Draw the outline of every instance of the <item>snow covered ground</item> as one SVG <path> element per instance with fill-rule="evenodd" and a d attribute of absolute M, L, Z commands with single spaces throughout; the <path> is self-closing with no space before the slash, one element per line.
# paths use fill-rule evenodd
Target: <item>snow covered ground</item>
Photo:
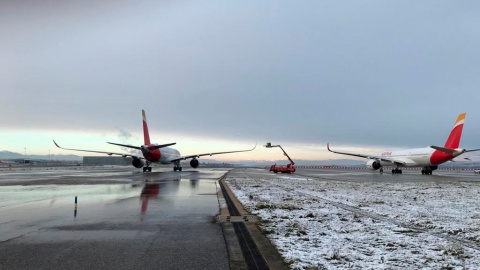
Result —
<path fill-rule="evenodd" d="M 474 182 L 363 182 L 348 182 L 314 179 L 279 177 L 264 177 L 254 178 L 247 175 L 230 174 L 226 181 L 247 211 L 257 215 L 262 219 L 261 227 L 264 232 L 277 247 L 287 263 L 294 269 L 303 269 L 313 267 L 321 269 L 480 269 L 480 182 Z"/>

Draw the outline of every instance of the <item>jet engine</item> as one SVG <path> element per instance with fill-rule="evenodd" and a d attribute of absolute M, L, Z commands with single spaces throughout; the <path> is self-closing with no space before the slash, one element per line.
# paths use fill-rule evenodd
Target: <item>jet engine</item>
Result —
<path fill-rule="evenodd" d="M 134 158 L 132 162 L 132 165 L 136 168 L 142 168 L 145 164 L 145 163 L 142 159 Z"/>
<path fill-rule="evenodd" d="M 190 162 L 190 166 L 193 168 L 197 168 L 199 165 L 199 161 L 195 158 L 193 158 Z"/>
<path fill-rule="evenodd" d="M 377 170 L 381 168 L 381 165 L 379 161 L 375 160 L 369 160 L 366 164 L 367 168 L 371 170 Z"/>

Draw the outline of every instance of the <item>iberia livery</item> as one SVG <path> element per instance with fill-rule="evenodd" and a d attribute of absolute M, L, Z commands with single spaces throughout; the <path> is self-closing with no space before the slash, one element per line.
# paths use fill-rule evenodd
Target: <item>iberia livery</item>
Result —
<path fill-rule="evenodd" d="M 401 174 L 402 172 L 401 167 L 423 167 L 422 174 L 432 174 L 432 171 L 437 169 L 439 164 L 441 164 L 451 160 L 467 152 L 480 151 L 480 149 L 475 149 L 467 150 L 459 147 L 461 137 L 465 119 L 466 113 L 461 113 L 458 117 L 452 130 L 444 146 L 442 147 L 433 145 L 429 147 L 404 150 L 387 152 L 384 152 L 376 156 L 332 151 L 327 143 L 327 147 L 328 151 L 339 154 L 368 158 L 367 168 L 374 170 L 378 170 L 383 171 L 382 166 L 391 165 L 397 167 L 391 171 L 394 174 Z"/>
<path fill-rule="evenodd" d="M 200 165 L 197 159 L 202 156 L 210 156 L 220 154 L 236 153 L 241 152 L 253 151 L 256 146 L 253 148 L 248 150 L 244 150 L 221 152 L 198 154 L 185 156 L 181 156 L 179 151 L 168 146 L 177 144 L 175 143 L 164 144 L 160 145 L 151 143 L 150 140 L 148 128 L 145 111 L 142 109 L 144 141 L 144 144 L 140 146 L 134 146 L 115 143 L 107 142 L 110 144 L 140 150 L 142 153 L 143 157 L 135 155 L 129 154 L 99 151 L 92 150 L 72 149 L 60 147 L 55 141 L 52 142 L 59 148 L 67 150 L 79 151 L 97 153 L 101 153 L 109 155 L 119 155 L 123 157 L 133 157 L 132 165 L 137 168 L 143 168 L 144 172 L 148 171 L 151 172 L 150 163 L 174 164 L 174 171 L 182 171 L 182 167 L 180 165 L 180 161 L 183 160 L 191 159 L 190 164 L 191 167 L 196 168 Z"/>

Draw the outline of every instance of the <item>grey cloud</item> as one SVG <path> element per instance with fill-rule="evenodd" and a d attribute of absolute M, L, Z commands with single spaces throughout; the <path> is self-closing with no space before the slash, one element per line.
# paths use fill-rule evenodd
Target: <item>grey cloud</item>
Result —
<path fill-rule="evenodd" d="M 1 129 L 31 128 L 36 129 L 106 129 L 120 126 L 129 132 L 141 130 L 140 108 L 146 109 L 151 131 L 160 134 L 167 132 L 237 140 L 318 143 L 330 142 L 361 145 L 423 146 L 442 143 L 446 138 L 458 113 L 468 112 L 463 141 L 466 146 L 479 146 L 477 138 L 480 132 L 479 85 L 480 55 L 477 50 L 480 39 L 480 6 L 477 2 L 399 1 L 305 1 L 298 3 L 287 1 L 252 1 L 232 2 L 210 1 L 138 2 L 134 3 L 110 1 L 62 4 L 52 1 L 50 6 L 36 9 L 11 2 L 7 9 L 11 14 L 0 20 L 0 55 L 3 59 L 0 68 L 7 76 L 0 78 L 0 86 L 6 93 L 0 112 L 4 114 L 14 112 L 28 117 L 0 118 Z"/>

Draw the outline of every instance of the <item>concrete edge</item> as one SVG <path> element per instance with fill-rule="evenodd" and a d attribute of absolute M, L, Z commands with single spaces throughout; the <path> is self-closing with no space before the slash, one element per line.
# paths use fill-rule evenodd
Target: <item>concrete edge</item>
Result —
<path fill-rule="evenodd" d="M 235 270 L 247 270 L 248 268 L 244 258 L 242 250 L 236 234 L 233 227 L 232 223 L 226 222 L 220 223 L 223 233 L 225 242 L 227 249 L 229 264 L 230 269 Z M 230 215 L 221 187 L 217 193 L 217 197 L 219 202 L 219 209 L 220 207 L 219 215 Z M 228 172 L 221 177 L 220 181 L 225 178 Z"/>
<path fill-rule="evenodd" d="M 260 229 L 256 223 L 250 223 L 245 223 L 248 230 L 258 249 L 264 258 L 268 265 L 270 269 L 283 269 L 287 270 L 288 268 L 284 263 L 283 259 L 277 249 L 266 236 L 262 233 Z M 247 212 L 226 183 L 225 180 L 228 174 L 227 172 L 219 181 L 222 181 L 227 192 L 234 204 L 237 208 L 241 215 L 253 215 Z M 258 221 L 260 219 L 257 217 Z"/>

